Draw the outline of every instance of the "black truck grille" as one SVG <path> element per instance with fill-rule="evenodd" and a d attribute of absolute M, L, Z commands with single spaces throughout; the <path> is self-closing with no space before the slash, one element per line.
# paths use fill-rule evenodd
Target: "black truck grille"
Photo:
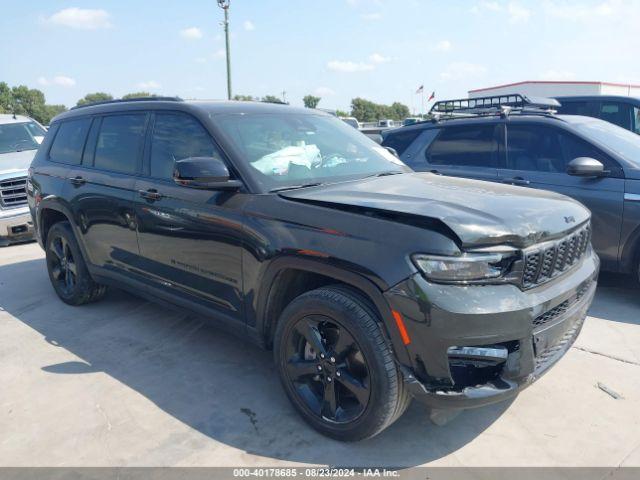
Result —
<path fill-rule="evenodd" d="M 0 181 L 0 205 L 5 208 L 18 207 L 27 204 L 26 177 L 20 177 L 16 178 L 13 178 Z"/>
<path fill-rule="evenodd" d="M 577 263 L 586 254 L 591 238 L 591 230 L 588 224 L 564 238 L 529 248 L 524 252 L 524 266 L 522 280 L 523 287 L 530 288 L 544 283 L 561 274 Z"/>

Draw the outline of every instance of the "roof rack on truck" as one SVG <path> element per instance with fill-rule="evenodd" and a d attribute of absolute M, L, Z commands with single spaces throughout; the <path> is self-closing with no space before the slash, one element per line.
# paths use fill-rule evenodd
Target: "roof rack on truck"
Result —
<path fill-rule="evenodd" d="M 179 97 L 157 96 L 144 96 L 142 97 L 133 97 L 125 99 L 116 99 L 100 101 L 92 102 L 72 107 L 70 110 L 74 110 L 80 108 L 88 107 L 92 106 L 109 104 L 131 102 L 161 101 L 182 102 L 183 100 Z"/>
<path fill-rule="evenodd" d="M 472 98 L 445 100 L 439 101 L 434 104 L 429 113 L 437 120 L 441 119 L 444 115 L 448 118 L 456 118 L 468 116 L 493 116 L 498 114 L 507 116 L 512 113 L 519 113 L 553 115 L 561 105 L 557 100 L 543 97 L 534 97 L 517 94 L 508 94 L 495 96 Z"/>

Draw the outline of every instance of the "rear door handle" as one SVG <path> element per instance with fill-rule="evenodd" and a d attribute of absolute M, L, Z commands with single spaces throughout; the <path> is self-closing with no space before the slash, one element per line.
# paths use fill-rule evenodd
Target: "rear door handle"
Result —
<path fill-rule="evenodd" d="M 86 182 L 86 181 L 83 177 L 79 176 L 75 176 L 77 177 L 73 177 L 69 178 L 69 180 L 73 185 L 78 186 L 84 185 Z"/>
<path fill-rule="evenodd" d="M 438 175 L 442 175 L 443 174 L 436 169 L 431 169 L 430 172 L 431 173 Z"/>
<path fill-rule="evenodd" d="M 149 200 L 158 200 L 160 199 L 164 196 L 155 189 L 149 189 L 147 190 L 139 190 L 139 195 L 143 198 Z"/>
<path fill-rule="evenodd" d="M 530 181 L 527 180 L 521 177 L 514 177 L 512 178 L 507 178 L 502 180 L 502 183 L 514 185 L 519 186 L 525 186 L 530 184 Z"/>

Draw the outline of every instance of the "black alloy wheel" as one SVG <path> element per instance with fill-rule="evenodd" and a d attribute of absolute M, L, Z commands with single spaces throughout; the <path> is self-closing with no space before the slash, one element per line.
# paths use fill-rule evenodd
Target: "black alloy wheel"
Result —
<path fill-rule="evenodd" d="M 288 360 L 286 368 L 287 374 L 307 408 L 314 414 L 327 421 L 338 423 L 348 423 L 359 417 L 368 405 L 370 394 L 368 365 L 357 343 L 347 329 L 331 319 L 321 315 L 309 315 L 298 320 L 288 339 L 286 349 Z"/>

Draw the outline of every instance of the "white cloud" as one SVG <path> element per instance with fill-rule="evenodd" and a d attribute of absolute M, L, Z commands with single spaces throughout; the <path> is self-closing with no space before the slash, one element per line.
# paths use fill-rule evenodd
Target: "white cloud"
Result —
<path fill-rule="evenodd" d="M 316 96 L 323 97 L 335 95 L 335 91 L 332 89 L 328 87 L 320 86 L 315 89 L 313 93 Z"/>
<path fill-rule="evenodd" d="M 58 75 L 49 79 L 45 77 L 40 77 L 36 80 L 40 85 L 47 86 L 51 86 L 51 85 L 64 87 L 68 88 L 72 87 L 76 85 L 76 81 L 72 78 L 67 76 L 62 75 Z"/>
<path fill-rule="evenodd" d="M 243 26 L 244 30 L 248 31 L 252 31 L 255 30 L 255 25 L 249 20 L 247 20 L 243 22 Z"/>
<path fill-rule="evenodd" d="M 555 70 L 551 69 L 553 70 L 548 70 L 542 73 L 539 77 L 541 80 L 550 81 L 556 81 L 571 80 L 575 78 L 575 74 L 573 72 L 562 70 Z"/>
<path fill-rule="evenodd" d="M 161 84 L 154 80 L 148 80 L 150 81 L 145 81 L 137 83 L 137 87 L 146 90 L 153 90 L 161 88 Z"/>
<path fill-rule="evenodd" d="M 452 47 L 452 43 L 448 40 L 441 40 L 437 42 L 432 46 L 431 50 L 438 52 L 446 52 L 450 51 Z"/>
<path fill-rule="evenodd" d="M 543 7 L 544 12 L 549 16 L 559 19 L 576 21 L 577 20 L 588 20 L 601 17 L 611 16 L 620 12 L 621 2 L 613 0 L 590 5 L 583 2 L 561 3 L 546 1 Z"/>
<path fill-rule="evenodd" d="M 369 56 L 369 61 L 374 64 L 380 64 L 389 62 L 391 59 L 390 57 L 386 57 L 378 53 L 374 53 Z"/>
<path fill-rule="evenodd" d="M 361 18 L 368 21 L 374 21 L 381 20 L 383 16 L 382 15 L 382 14 L 378 12 L 373 12 L 375 13 L 369 13 L 363 14 L 362 13 Z"/>
<path fill-rule="evenodd" d="M 531 16 L 531 11 L 528 9 L 516 3 L 512 2 L 507 5 L 507 11 L 509 15 L 509 22 L 514 23 L 527 22 Z"/>
<path fill-rule="evenodd" d="M 471 8 L 471 12 L 476 14 L 484 12 L 507 14 L 510 23 L 516 23 L 525 22 L 530 19 L 532 12 L 528 9 L 516 2 L 509 2 L 507 5 L 505 2 L 491 1 L 486 0 L 478 2 L 474 7 Z"/>
<path fill-rule="evenodd" d="M 352 73 L 357 72 L 370 71 L 374 69 L 374 65 L 362 62 L 342 61 L 336 60 L 332 60 L 327 63 L 327 68 L 330 70 L 339 72 Z"/>
<path fill-rule="evenodd" d="M 107 11 L 100 9 L 84 9 L 72 7 L 58 11 L 44 20 L 47 22 L 53 24 L 77 29 L 92 30 L 111 27 L 110 15 Z"/>
<path fill-rule="evenodd" d="M 193 40 L 196 39 L 200 39 L 203 37 L 203 33 L 200 28 L 193 26 L 195 27 L 184 28 L 186 29 L 181 30 L 180 35 L 184 38 Z"/>
<path fill-rule="evenodd" d="M 443 81 L 452 81 L 471 78 L 482 77 L 486 72 L 486 67 L 482 65 L 465 62 L 454 62 L 449 64 L 448 64 L 444 71 L 440 73 L 440 79 Z"/>

